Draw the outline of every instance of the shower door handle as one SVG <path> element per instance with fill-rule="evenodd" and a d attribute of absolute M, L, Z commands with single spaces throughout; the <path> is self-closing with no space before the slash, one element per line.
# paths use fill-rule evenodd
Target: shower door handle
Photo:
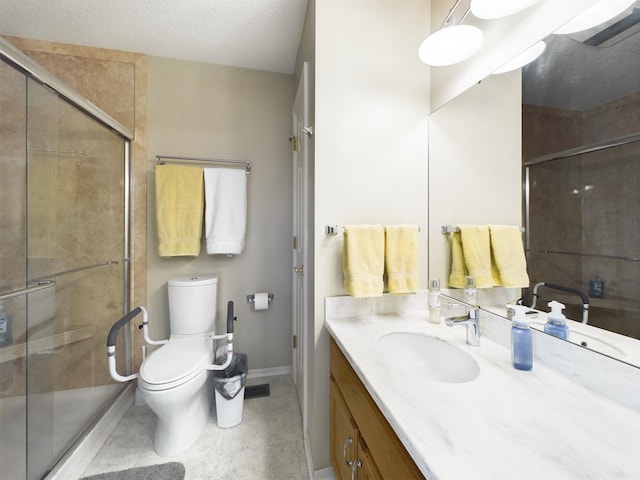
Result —
<path fill-rule="evenodd" d="M 47 281 L 45 282 L 38 282 L 35 286 L 12 292 L 5 294 L 0 295 L 0 301 L 3 301 L 7 299 L 32 293 L 49 288 L 56 286 L 56 281 Z"/>

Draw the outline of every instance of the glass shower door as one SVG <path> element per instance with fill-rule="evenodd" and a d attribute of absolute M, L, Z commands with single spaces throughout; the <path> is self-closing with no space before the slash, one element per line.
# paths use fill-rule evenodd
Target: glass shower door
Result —
<path fill-rule="evenodd" d="M 0 337 L 0 465 L 0 479 L 5 480 L 26 478 L 26 364 L 25 360 L 26 344 L 16 341 L 26 333 L 26 300 L 25 296 L 7 297 L 7 293 L 23 290 L 26 283 L 26 145 L 25 141 L 26 129 L 26 80 L 24 75 L 5 64 L 0 62 L 0 113 L 0 172 L 0 295 L 2 307 L 2 316 L 6 319 L 5 330 Z"/>
<path fill-rule="evenodd" d="M 110 379 L 106 351 L 106 338 L 111 325 L 125 313 L 128 290 L 126 270 L 127 260 L 127 140 L 63 99 L 55 91 L 0 61 L 0 303 L 3 309 L 0 318 L 0 480 L 43 479 L 89 426 L 113 401 L 124 385 Z M 118 358 L 119 365 L 127 365 L 123 347 Z M 121 337 L 117 344 L 125 345 Z"/>

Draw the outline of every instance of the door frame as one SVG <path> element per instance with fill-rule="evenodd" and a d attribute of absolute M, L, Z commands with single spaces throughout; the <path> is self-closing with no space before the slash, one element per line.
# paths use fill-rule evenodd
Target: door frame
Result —
<path fill-rule="evenodd" d="M 292 261 L 292 273 L 293 277 L 292 288 L 292 334 L 297 337 L 296 347 L 292 347 L 292 374 L 301 408 L 303 424 L 303 432 L 307 432 L 308 418 L 308 343 L 309 275 L 310 268 L 309 257 L 309 140 L 312 131 L 308 124 L 309 101 L 308 76 L 308 62 L 304 62 L 292 110 L 292 146 L 293 190 Z M 297 273 L 294 269 L 300 265 L 304 266 L 302 273 Z"/>

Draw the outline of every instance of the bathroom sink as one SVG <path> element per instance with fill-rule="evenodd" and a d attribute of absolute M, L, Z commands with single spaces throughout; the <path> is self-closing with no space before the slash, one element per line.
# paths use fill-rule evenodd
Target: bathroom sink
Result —
<path fill-rule="evenodd" d="M 424 377 L 437 381 L 447 383 L 462 383 L 474 380 L 479 374 L 479 366 L 473 357 L 464 351 L 440 339 L 418 333 L 398 332 L 384 335 L 377 340 L 377 347 L 394 368 L 415 374 L 417 379 Z"/>
<path fill-rule="evenodd" d="M 600 353 L 618 358 L 625 357 L 624 352 L 615 346 L 607 342 L 582 332 L 570 331 L 569 334 L 569 340 L 572 342 Z"/>

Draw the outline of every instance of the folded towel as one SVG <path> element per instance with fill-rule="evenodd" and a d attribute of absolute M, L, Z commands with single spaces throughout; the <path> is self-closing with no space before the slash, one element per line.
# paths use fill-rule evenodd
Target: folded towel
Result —
<path fill-rule="evenodd" d="M 529 287 L 530 281 L 526 269 L 527 268 L 522 239 L 522 235 L 518 226 L 500 226 L 493 225 L 489 226 L 490 232 L 491 246 L 501 285 L 510 288 L 525 288 Z"/>
<path fill-rule="evenodd" d="M 202 223 L 204 206 L 203 197 L 203 177 L 202 168 L 171 165 L 158 165 L 155 170 L 156 176 L 156 217 L 158 236 L 158 254 L 163 257 L 174 256 L 199 256 L 201 247 Z"/>
<path fill-rule="evenodd" d="M 344 227 L 342 265 L 344 276 L 344 286 L 347 292 L 353 297 L 372 297 L 381 296 L 383 292 L 384 254 L 384 229 L 382 225 L 353 225 Z"/>
<path fill-rule="evenodd" d="M 206 246 L 208 254 L 225 254 L 230 255 L 242 253 L 245 241 L 247 206 L 247 176 L 245 170 L 220 168 L 206 168 L 204 172 L 205 192 L 205 220 Z"/>
<path fill-rule="evenodd" d="M 454 288 L 464 288 L 465 284 L 465 278 L 468 274 L 465 264 L 464 259 L 461 236 L 460 232 L 454 232 L 451 238 L 451 254 L 452 256 L 451 271 L 449 279 L 449 287 Z"/>
<path fill-rule="evenodd" d="M 476 288 L 489 288 L 495 285 L 495 281 L 491 272 L 491 251 L 489 230 L 488 226 L 474 225 L 459 225 L 461 236 L 464 260 L 469 273 L 473 278 Z"/>
<path fill-rule="evenodd" d="M 389 225 L 385 227 L 385 260 L 389 293 L 396 294 L 413 293 L 418 289 L 419 279 L 418 268 L 419 270 L 419 227 L 416 225 Z"/>

